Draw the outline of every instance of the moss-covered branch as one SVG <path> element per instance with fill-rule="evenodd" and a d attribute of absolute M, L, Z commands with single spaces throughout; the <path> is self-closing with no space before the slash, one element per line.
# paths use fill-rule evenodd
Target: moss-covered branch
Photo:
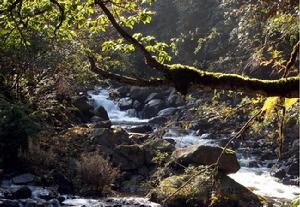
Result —
<path fill-rule="evenodd" d="M 245 77 L 240 75 L 209 72 L 189 66 L 176 64 L 174 65 L 167 65 L 159 63 L 152 57 L 150 52 L 139 42 L 134 38 L 119 25 L 112 14 L 106 6 L 104 2 L 100 0 L 96 0 L 94 4 L 99 5 L 114 27 L 123 38 L 132 44 L 142 52 L 145 58 L 147 65 L 163 73 L 166 80 L 163 81 L 159 81 L 160 85 L 169 82 L 173 83 L 176 89 L 183 94 L 187 93 L 190 86 L 195 85 L 205 88 L 228 90 L 246 92 L 246 93 L 259 94 L 266 96 L 296 97 L 299 97 L 299 77 L 294 77 L 284 78 L 277 80 L 264 80 Z M 106 78 L 112 78 L 113 76 L 115 80 L 119 79 L 130 84 L 134 84 L 148 86 L 155 83 L 141 80 L 142 83 L 138 84 L 138 80 L 133 80 L 126 78 L 117 77 L 111 74 Z"/>

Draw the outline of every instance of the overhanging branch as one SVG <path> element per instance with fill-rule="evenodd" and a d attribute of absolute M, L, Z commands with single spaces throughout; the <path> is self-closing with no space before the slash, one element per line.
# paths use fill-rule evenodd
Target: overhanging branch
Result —
<path fill-rule="evenodd" d="M 277 80 L 264 80 L 245 77 L 240 75 L 209 72 L 205 70 L 200 69 L 189 66 L 176 64 L 174 65 L 168 65 L 157 62 L 145 48 L 145 47 L 122 28 L 117 22 L 112 14 L 106 6 L 104 2 L 100 0 L 95 0 L 95 4 L 100 6 L 114 27 L 123 38 L 132 44 L 142 52 L 146 60 L 146 64 L 155 69 L 162 72 L 166 79 L 174 85 L 177 90 L 183 94 L 187 94 L 189 88 L 193 85 L 197 85 L 201 87 L 215 89 L 238 91 L 254 94 L 258 94 L 266 96 L 294 97 L 299 98 L 299 76 L 295 77 L 284 78 Z M 131 82 L 131 79 L 127 79 L 129 84 L 136 83 L 139 85 L 137 80 Z M 109 77 L 114 77 L 115 80 L 120 78 L 119 76 L 115 77 L 111 73 Z M 145 86 L 149 84 L 149 82 L 145 82 L 148 83 Z"/>

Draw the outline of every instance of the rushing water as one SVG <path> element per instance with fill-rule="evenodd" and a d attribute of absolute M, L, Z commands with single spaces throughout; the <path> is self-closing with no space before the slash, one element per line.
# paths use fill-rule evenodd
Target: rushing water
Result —
<path fill-rule="evenodd" d="M 229 176 L 241 184 L 251 189 L 254 193 L 271 198 L 275 200 L 286 200 L 290 201 L 295 199 L 299 196 L 300 192 L 300 188 L 296 186 L 286 185 L 279 182 L 278 179 L 270 175 L 270 169 L 265 166 L 254 168 L 249 168 L 248 165 L 249 162 L 256 159 L 252 157 L 245 158 L 240 151 L 237 155 L 241 166 L 241 168 L 239 171 Z M 97 93 L 93 92 L 89 93 L 96 106 L 102 105 L 108 112 L 108 114 L 113 123 L 117 124 L 120 123 L 124 124 L 129 123 L 134 124 L 147 123 L 148 120 L 142 120 L 135 117 L 130 117 L 127 112 L 121 111 L 120 110 L 116 103 L 109 99 L 109 92 L 104 89 L 100 89 L 96 90 Z M 163 137 L 167 139 L 172 139 L 176 141 L 176 147 L 180 148 L 185 147 L 196 144 L 209 145 L 217 145 L 216 141 L 209 139 L 209 134 L 203 134 L 199 136 L 193 131 L 189 131 L 176 128 L 169 130 Z"/>

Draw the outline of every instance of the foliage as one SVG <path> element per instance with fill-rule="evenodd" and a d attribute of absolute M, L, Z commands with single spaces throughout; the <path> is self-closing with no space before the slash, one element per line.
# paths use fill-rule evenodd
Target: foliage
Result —
<path fill-rule="evenodd" d="M 1 150 L 0 159 L 0 168 L 4 167 L 5 168 L 14 167 L 18 165 L 16 165 L 18 154 L 18 150 L 21 148 L 26 149 L 28 144 L 28 140 L 30 136 L 34 134 L 38 131 L 39 127 L 34 121 L 32 117 L 29 116 L 29 110 L 22 106 L 8 102 L 4 97 L 0 95 L 0 152 Z"/>

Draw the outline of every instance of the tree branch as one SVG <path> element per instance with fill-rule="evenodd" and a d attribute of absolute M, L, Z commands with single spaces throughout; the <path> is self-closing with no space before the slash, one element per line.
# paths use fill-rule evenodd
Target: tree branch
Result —
<path fill-rule="evenodd" d="M 103 70 L 97 67 L 96 64 L 94 57 L 89 56 L 88 58 L 91 66 L 91 70 L 100 76 L 100 78 L 103 78 L 117 81 L 118 82 L 130 85 L 132 85 L 144 87 L 166 86 L 170 86 L 174 85 L 170 81 L 163 79 L 151 79 L 149 80 L 134 78 L 113 73 Z"/>
<path fill-rule="evenodd" d="M 119 34 L 126 40 L 132 44 L 142 52 L 146 60 L 146 64 L 155 69 L 162 72 L 166 79 L 174 84 L 175 88 L 185 96 L 192 85 L 197 85 L 206 88 L 239 91 L 248 93 L 264 95 L 265 96 L 271 96 L 289 97 L 299 98 L 299 77 L 294 77 L 284 78 L 277 80 L 264 80 L 246 77 L 239 75 L 210 72 L 190 66 L 176 64 L 174 65 L 168 65 L 157 62 L 145 48 L 145 47 L 122 28 L 117 22 L 112 14 L 106 6 L 104 2 L 100 0 L 95 0 L 95 4 L 99 5 Z"/>

